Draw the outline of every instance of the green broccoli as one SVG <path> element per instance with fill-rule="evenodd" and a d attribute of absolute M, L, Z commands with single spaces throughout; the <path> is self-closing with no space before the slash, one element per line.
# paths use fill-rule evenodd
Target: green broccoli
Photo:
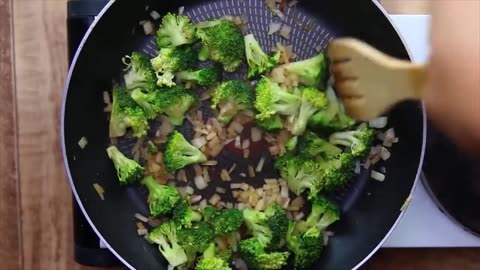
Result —
<path fill-rule="evenodd" d="M 131 97 L 138 105 L 142 107 L 148 119 L 153 119 L 160 113 L 165 113 L 169 118 L 170 122 L 174 125 L 180 125 L 183 123 L 186 113 L 198 100 L 197 96 L 187 89 L 178 87 L 159 89 L 149 93 L 144 93 L 138 89 L 132 91 Z"/>
<path fill-rule="evenodd" d="M 206 156 L 198 149 L 192 145 L 186 140 L 182 134 L 177 131 L 173 131 L 168 140 L 166 144 L 166 148 L 164 154 L 164 161 L 165 167 L 168 172 L 173 172 L 186 166 L 195 163 L 201 163 L 207 161 Z"/>
<path fill-rule="evenodd" d="M 158 153 L 158 149 L 156 145 L 150 140 L 147 143 L 148 149 L 148 153 L 153 154 L 154 154 Z"/>
<path fill-rule="evenodd" d="M 287 151 L 291 151 L 289 152 L 295 151 L 296 148 L 298 143 L 298 136 L 293 136 L 293 137 L 289 139 L 285 146 Z"/>
<path fill-rule="evenodd" d="M 159 102 L 161 107 L 161 111 L 167 115 L 170 122 L 174 125 L 178 126 L 183 124 L 185 117 L 186 113 L 198 102 L 198 97 L 193 93 L 187 89 L 179 87 L 174 87 L 163 90 L 161 94 L 161 99 Z"/>
<path fill-rule="evenodd" d="M 303 134 L 303 135 L 299 137 L 297 147 L 298 145 L 298 153 L 303 156 L 312 159 L 317 158 L 320 156 L 327 160 L 339 155 L 342 151 L 341 149 L 317 136 L 314 132 L 308 131 Z"/>
<path fill-rule="evenodd" d="M 293 135 L 300 135 L 304 132 L 307 126 L 308 121 L 312 115 L 321 110 L 325 107 L 327 103 L 327 99 L 324 93 L 312 87 L 301 88 L 301 103 L 298 114 L 293 117 L 291 131 Z"/>
<path fill-rule="evenodd" d="M 192 71 L 194 70 L 185 70 L 181 71 L 176 74 L 176 78 L 181 81 L 190 81 L 194 82 L 199 85 L 205 87 L 209 87 L 215 85 L 219 80 L 220 75 L 219 72 L 218 68 L 214 66 L 209 66 L 211 67 L 203 68 L 198 70 Z"/>
<path fill-rule="evenodd" d="M 283 122 L 280 116 L 278 115 L 273 115 L 270 117 L 265 119 L 259 120 L 261 119 L 256 119 L 255 121 L 257 126 L 263 130 L 273 132 L 281 130 L 284 127 Z"/>
<path fill-rule="evenodd" d="M 331 144 L 338 145 L 342 145 L 350 148 L 352 155 L 357 158 L 362 159 L 366 158 L 369 154 L 371 146 L 373 142 L 375 135 L 375 131 L 367 126 L 364 126 L 359 129 L 348 131 L 338 132 L 331 134 L 329 140 Z"/>
<path fill-rule="evenodd" d="M 253 108 L 252 106 L 254 98 L 254 93 L 252 87 L 246 82 L 239 80 L 230 80 L 223 83 L 217 87 L 213 95 L 211 108 L 214 109 L 218 106 L 220 108 L 220 112 L 218 118 L 219 121 L 225 124 L 229 123 L 237 113 L 243 110 L 249 110 Z"/>
<path fill-rule="evenodd" d="M 352 127 L 355 123 L 355 121 L 346 115 L 343 108 L 343 105 L 336 96 L 334 91 L 332 88 L 328 88 L 326 92 L 325 91 L 328 101 L 327 108 L 316 113 L 310 118 L 308 122 L 308 126 L 314 129 L 339 130 L 344 130 Z"/>
<path fill-rule="evenodd" d="M 201 259 L 196 266 L 195 270 L 232 270 L 232 269 L 229 265 L 228 261 L 225 260 L 219 257 L 216 251 L 216 247 L 214 243 L 211 243 L 207 249 L 205 251 Z"/>
<path fill-rule="evenodd" d="M 169 263 L 171 265 L 175 267 L 183 265 L 187 262 L 187 256 L 184 249 L 180 245 L 178 241 L 176 225 L 173 221 L 169 221 L 162 224 L 154 229 L 148 234 L 148 238 L 153 242 L 159 245 L 159 249 L 161 253 Z"/>
<path fill-rule="evenodd" d="M 161 48 L 157 56 L 150 60 L 153 68 L 156 72 L 163 73 L 169 71 L 173 73 L 193 68 L 197 64 L 198 60 L 196 51 L 192 48 L 187 46 L 187 47 Z"/>
<path fill-rule="evenodd" d="M 254 237 L 239 241 L 239 251 L 242 258 L 248 265 L 249 269 L 260 270 L 281 269 L 287 265 L 287 261 L 290 254 L 288 251 L 284 252 L 265 252 L 265 246 L 256 238 Z"/>
<path fill-rule="evenodd" d="M 133 52 L 130 56 L 126 56 L 122 58 L 123 63 L 127 66 L 125 70 L 124 80 L 126 88 L 130 90 L 137 88 L 141 88 L 150 91 L 155 89 L 156 81 L 156 75 L 150 62 L 147 56 L 141 53 L 137 52 Z"/>
<path fill-rule="evenodd" d="M 283 156 L 276 159 L 275 163 L 275 167 L 283 178 L 287 180 L 287 183 L 290 190 L 297 195 L 299 195 L 308 189 L 309 197 L 315 195 L 322 190 L 322 183 L 321 172 L 319 163 L 313 160 L 304 158 L 302 156 L 298 156 L 291 153 L 288 153 Z"/>
<path fill-rule="evenodd" d="M 193 250 L 196 252 L 203 252 L 207 248 L 214 238 L 213 229 L 208 223 L 202 221 L 200 222 L 194 222 L 190 228 L 185 228 L 187 227 L 182 228 L 178 231 L 178 235 L 179 243 L 186 249 Z"/>
<path fill-rule="evenodd" d="M 285 237 L 288 229 L 288 225 L 289 221 L 286 214 L 285 210 L 276 202 L 267 207 L 265 211 L 265 215 L 267 216 L 267 224 L 272 232 L 272 238 L 270 242 L 267 247 L 267 250 L 275 250 L 281 248 L 285 243 Z"/>
<path fill-rule="evenodd" d="M 289 116 L 297 114 L 300 107 L 301 101 L 301 97 L 297 95 L 289 93 L 285 91 L 276 83 L 267 77 L 263 77 L 257 85 L 256 90 L 256 99 L 254 105 L 259 112 L 255 117 L 260 120 L 264 120 L 269 118 L 277 114 L 287 115 Z"/>
<path fill-rule="evenodd" d="M 265 248 L 270 242 L 272 238 L 272 232 L 268 225 L 267 221 L 268 219 L 267 215 L 263 212 L 253 209 L 245 209 L 243 212 L 243 216 L 245 221 L 245 225 L 246 225 L 249 231 L 258 242 Z"/>
<path fill-rule="evenodd" d="M 252 78 L 258 75 L 268 72 L 273 68 L 279 63 L 280 59 L 281 52 L 279 50 L 274 56 L 270 56 L 265 53 L 258 42 L 255 38 L 253 34 L 249 34 L 244 37 L 246 53 L 246 57 L 248 65 L 249 70 L 248 71 L 248 78 Z"/>
<path fill-rule="evenodd" d="M 214 230 L 215 236 L 224 236 L 231 233 L 235 232 L 239 230 L 244 221 L 243 214 L 241 210 L 235 209 L 230 209 L 218 210 L 212 207 L 208 207 L 204 209 L 204 217 L 206 221 L 210 224 Z"/>
<path fill-rule="evenodd" d="M 133 131 L 133 136 L 139 138 L 144 137 L 147 133 L 149 129 L 149 124 L 145 113 L 141 107 L 136 104 L 130 96 L 130 92 L 124 88 L 116 86 L 112 90 L 112 99 L 113 97 L 112 110 L 110 115 L 109 132 L 111 137 L 120 137 L 126 134 L 127 128 L 131 128 Z"/>
<path fill-rule="evenodd" d="M 157 79 L 156 84 L 160 87 L 166 86 L 167 87 L 172 87 L 176 85 L 176 84 L 174 81 L 174 75 L 171 71 L 167 71 L 163 73 L 156 72 Z"/>
<path fill-rule="evenodd" d="M 135 161 L 126 157 L 122 152 L 120 152 L 116 146 L 109 146 L 106 150 L 109 157 L 112 161 L 116 170 L 119 181 L 121 185 L 132 184 L 136 183 L 142 179 L 145 171 L 143 167 L 141 166 Z"/>
<path fill-rule="evenodd" d="M 192 23 L 188 16 L 172 14 L 173 13 L 167 13 L 163 18 L 160 27 L 157 32 L 156 42 L 159 48 L 171 47 L 175 47 L 186 44 L 193 44 L 196 40 L 196 27 Z"/>
<path fill-rule="evenodd" d="M 192 222 L 194 222 L 201 221 L 202 217 L 202 215 L 196 211 L 191 209 L 189 205 L 184 201 L 182 201 L 176 205 L 172 212 L 173 212 L 172 220 L 178 225 L 183 226 L 189 228 L 192 226 Z"/>
<path fill-rule="evenodd" d="M 161 109 L 158 103 L 159 99 L 160 100 L 159 96 L 160 92 L 160 90 L 156 90 L 148 93 L 144 93 L 139 87 L 131 92 L 131 97 L 143 110 L 147 119 L 152 120 L 150 119 L 155 119 L 157 116 L 161 111 Z"/>
<path fill-rule="evenodd" d="M 222 64 L 225 71 L 230 72 L 234 72 L 242 63 L 244 59 L 245 45 L 242 32 L 233 22 L 227 20 L 219 19 L 198 24 L 197 36 L 202 42 L 203 46 L 199 54 L 199 59 L 204 60 L 209 59 Z"/>
<path fill-rule="evenodd" d="M 319 54 L 311 58 L 282 65 L 276 68 L 282 69 L 284 75 L 289 78 L 295 78 L 300 83 L 308 86 L 319 87 L 324 87 L 324 81 L 326 81 L 328 73 L 328 65 L 327 60 L 323 53 L 319 53 Z"/>
<path fill-rule="evenodd" d="M 329 191 L 337 189 L 342 188 L 351 180 L 354 174 L 356 160 L 354 156 L 348 153 L 342 153 L 334 158 L 320 163 L 320 167 L 322 175 L 321 177 L 322 179 L 321 181 L 322 189 Z"/>
<path fill-rule="evenodd" d="M 287 242 L 287 246 L 294 255 L 294 260 L 293 265 L 295 270 L 305 269 L 309 269 L 320 257 L 321 253 L 323 249 L 323 245 L 324 241 L 322 232 L 315 226 L 308 228 L 303 231 L 299 232 L 295 230 L 296 224 L 295 222 L 290 222 L 286 240 Z"/>
<path fill-rule="evenodd" d="M 155 217 L 159 217 L 168 213 L 172 211 L 172 210 L 180 199 L 180 196 L 175 187 L 161 184 L 152 176 L 147 176 L 142 180 L 142 184 L 145 185 L 148 190 L 148 202 L 149 206 L 150 214 Z"/>
<path fill-rule="evenodd" d="M 304 232 L 313 227 L 317 228 L 320 232 L 324 232 L 329 226 L 340 219 L 340 209 L 335 203 L 323 196 L 316 196 L 311 199 L 312 205 L 311 212 L 305 221 L 299 221 L 295 229 L 300 232 Z"/>

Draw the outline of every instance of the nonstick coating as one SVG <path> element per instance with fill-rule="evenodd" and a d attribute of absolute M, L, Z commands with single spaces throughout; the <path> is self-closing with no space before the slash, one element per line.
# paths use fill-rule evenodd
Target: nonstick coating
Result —
<path fill-rule="evenodd" d="M 62 118 L 63 145 L 67 172 L 75 195 L 93 228 L 127 266 L 137 269 L 166 269 L 166 263 L 155 246 L 148 244 L 143 238 L 136 235 L 134 213 L 147 213 L 144 190 L 140 188 L 122 188 L 118 184 L 114 169 L 104 149 L 109 146 L 108 131 L 108 122 L 105 114 L 102 93 L 111 89 L 112 79 L 118 79 L 122 68 L 121 57 L 135 50 L 142 50 L 153 55 L 156 49 L 150 37 L 146 37 L 137 22 L 148 17 L 147 6 L 163 14 L 169 11 L 177 12 L 179 6 L 185 6 L 185 12 L 194 22 L 227 14 L 248 16 L 249 30 L 257 37 L 264 49 L 271 49 L 277 41 L 281 41 L 279 37 L 267 37 L 268 26 L 273 17 L 263 7 L 263 1 L 248 0 L 206 1 L 178 1 L 159 4 L 158 1 L 128 1 L 118 0 L 107 5 L 108 9 L 97 23 L 81 46 L 70 71 Z M 401 216 L 401 207 L 412 191 L 422 161 L 424 136 L 424 116 L 421 104 L 410 102 L 399 105 L 389 115 L 389 126 L 394 128 L 401 141 L 392 148 L 392 158 L 382 165 L 387 168 L 387 180 L 383 183 L 368 180 L 368 172 L 364 172 L 349 188 L 335 195 L 343 210 L 341 220 L 330 229 L 335 232 L 315 269 L 351 269 L 356 267 L 377 248 Z M 286 22 L 293 27 L 291 39 L 282 43 L 293 46 L 295 52 L 303 59 L 314 55 L 316 46 L 324 47 L 331 38 L 339 36 L 354 36 L 366 41 L 383 51 L 399 58 L 408 59 L 408 54 L 398 35 L 385 16 L 375 3 L 368 1 L 315 1 L 303 0 L 295 9 L 288 12 Z M 311 31 L 305 32 L 293 22 L 291 15 L 303 22 L 312 22 L 314 26 Z M 240 161 L 234 155 L 226 154 L 219 157 L 220 163 L 238 162 L 245 166 L 245 162 Z M 102 202 L 93 188 L 93 183 L 98 183 L 104 187 L 106 200 Z M 85 136 L 89 142 L 85 150 L 78 147 L 78 141 Z M 251 164 L 255 163 L 265 152 L 252 153 Z M 119 147 L 127 153 L 131 142 L 121 141 Z M 267 171 L 256 180 L 271 176 L 275 172 Z M 188 124 L 181 129 L 188 134 Z M 267 161 L 267 169 L 272 163 Z"/>

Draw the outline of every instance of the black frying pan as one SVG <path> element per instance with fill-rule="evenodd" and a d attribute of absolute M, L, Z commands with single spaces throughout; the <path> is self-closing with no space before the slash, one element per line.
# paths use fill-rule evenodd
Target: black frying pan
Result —
<path fill-rule="evenodd" d="M 179 6 L 185 6 L 185 14 L 190 16 L 195 23 L 211 16 L 219 17 L 225 14 L 246 15 L 249 19 L 250 30 L 255 34 L 265 49 L 278 40 L 267 38 L 266 33 L 272 15 L 265 11 L 262 0 L 175 1 L 119 0 L 110 2 L 100 15 L 100 19 L 91 27 L 86 37 L 82 42 L 72 63 L 67 82 L 62 114 L 62 144 L 68 177 L 75 196 L 88 221 L 99 236 L 125 265 L 133 269 L 166 269 L 167 264 L 155 247 L 136 235 L 134 214 L 138 212 L 147 215 L 144 191 L 139 188 L 125 188 L 118 185 L 114 168 L 105 151 L 109 144 L 107 119 L 105 113 L 102 92 L 112 88 L 112 79 L 118 79 L 123 67 L 121 57 L 136 50 L 152 54 L 151 37 L 146 37 L 137 23 L 148 16 L 147 6 L 163 15 L 168 11 L 178 12 Z M 351 186 L 335 196 L 343 211 L 341 220 L 330 229 L 335 233 L 319 262 L 315 265 L 314 269 L 337 269 L 341 270 L 359 268 L 379 247 L 398 222 L 402 214 L 401 207 L 410 195 L 420 170 L 423 156 L 425 135 L 425 116 L 421 103 L 407 102 L 396 107 L 389 115 L 389 127 L 394 127 L 401 141 L 392 147 L 392 157 L 384 165 L 387 170 L 387 179 L 384 183 L 368 180 L 368 172 L 362 172 L 361 176 L 353 180 Z M 294 51 L 304 58 L 312 56 L 317 45 L 326 46 L 332 37 L 351 36 L 364 40 L 390 55 L 404 59 L 410 59 L 405 46 L 378 3 L 371 1 L 301 0 L 295 11 L 301 21 L 312 20 L 317 28 L 304 33 L 295 26 L 292 35 Z M 96 182 L 104 187 L 106 200 L 102 202 L 91 185 Z M 89 142 L 85 150 L 78 147 L 78 141 L 85 136 Z M 119 143 L 122 150 L 129 150 L 129 141 Z"/>

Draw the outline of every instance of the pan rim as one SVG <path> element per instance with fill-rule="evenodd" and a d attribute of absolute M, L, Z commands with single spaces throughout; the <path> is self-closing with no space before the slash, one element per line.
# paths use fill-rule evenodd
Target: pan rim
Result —
<path fill-rule="evenodd" d="M 89 216 L 84 207 L 77 192 L 71 173 L 67 157 L 65 142 L 65 117 L 66 101 L 71 79 L 78 57 L 82 53 L 84 44 L 88 39 L 91 33 L 97 24 L 108 10 L 117 0 L 110 0 L 95 18 L 94 22 L 90 26 L 81 41 L 75 53 L 68 71 L 64 86 L 61 111 L 60 124 L 60 131 L 63 161 L 70 187 L 77 203 L 82 213 L 93 230 L 100 240 L 121 263 L 130 269 L 134 270 L 136 269 L 121 256 L 116 251 L 106 240 L 96 227 Z M 422 118 L 422 143 L 419 162 L 414 182 L 406 200 L 412 196 L 417 186 L 422 170 L 425 152 L 427 129 L 425 104 L 421 100 Z M 401 210 L 396 220 L 390 229 L 383 238 L 372 251 L 351 270 L 357 270 L 370 259 L 381 247 L 398 225 L 408 208 L 408 206 Z M 370 0 L 382 13 L 387 19 L 401 41 L 410 59 L 412 59 L 412 54 L 403 37 L 386 10 L 377 0 Z"/>

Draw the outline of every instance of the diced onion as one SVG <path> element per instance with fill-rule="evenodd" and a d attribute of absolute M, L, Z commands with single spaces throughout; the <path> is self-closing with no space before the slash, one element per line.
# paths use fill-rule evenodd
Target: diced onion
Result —
<path fill-rule="evenodd" d="M 292 29 L 292 27 L 285 24 L 284 24 L 280 30 L 280 36 L 281 36 L 286 39 L 289 39 L 290 37 L 290 33 Z"/>
<path fill-rule="evenodd" d="M 191 142 L 191 144 L 197 148 L 199 148 L 199 149 L 204 146 L 207 142 L 205 138 L 203 137 L 197 137 L 199 138 L 194 138 Z"/>
<path fill-rule="evenodd" d="M 235 148 L 240 149 L 241 149 L 241 140 L 240 136 L 238 136 L 235 138 L 235 142 L 234 144 Z"/>
<path fill-rule="evenodd" d="M 221 174 L 220 176 L 223 181 L 231 181 L 231 178 L 227 170 L 223 169 L 222 168 Z"/>
<path fill-rule="evenodd" d="M 138 213 L 135 213 L 134 216 L 135 218 L 145 223 L 146 223 L 150 220 L 149 219 L 142 215 Z"/>
<path fill-rule="evenodd" d="M 389 159 L 391 155 L 390 151 L 384 147 L 381 147 L 380 155 L 381 159 L 385 161 Z"/>
<path fill-rule="evenodd" d="M 157 11 L 153 10 L 150 12 L 150 16 L 155 20 L 157 20 L 161 17 L 160 15 Z"/>
<path fill-rule="evenodd" d="M 208 202 L 212 205 L 215 205 L 220 201 L 221 197 L 217 194 L 215 193 L 209 200 Z"/>
<path fill-rule="evenodd" d="M 211 181 L 209 173 L 207 168 L 205 166 L 203 169 L 203 175 L 204 181 L 208 183 L 209 182 Z"/>
<path fill-rule="evenodd" d="M 230 124 L 230 128 L 231 128 L 238 134 L 242 133 L 243 129 L 244 129 L 243 125 L 242 125 L 239 123 L 235 121 L 234 121 Z"/>
<path fill-rule="evenodd" d="M 104 193 L 105 193 L 104 188 L 97 183 L 94 183 L 93 186 L 99 196 L 101 200 L 105 200 Z"/>
<path fill-rule="evenodd" d="M 374 128 L 380 129 L 386 127 L 388 122 L 388 118 L 386 117 L 381 117 L 374 119 L 370 121 L 369 122 L 369 127 Z"/>
<path fill-rule="evenodd" d="M 248 149 L 250 146 L 250 141 L 249 139 L 245 139 L 242 143 L 242 149 Z"/>
<path fill-rule="evenodd" d="M 207 166 L 216 166 L 218 163 L 218 161 L 214 160 L 211 160 L 207 161 L 203 163 L 202 164 L 202 165 Z"/>
<path fill-rule="evenodd" d="M 143 28 L 145 35 L 149 35 L 154 33 L 154 28 L 153 23 L 149 21 L 145 21 L 142 26 L 143 26 Z"/>
<path fill-rule="evenodd" d="M 201 166 L 197 164 L 196 163 L 193 167 L 195 172 L 195 176 L 199 176 L 203 175 L 203 171 Z"/>
<path fill-rule="evenodd" d="M 228 172 L 229 172 L 229 175 L 231 173 L 236 169 L 237 165 L 235 162 L 231 167 Z"/>
<path fill-rule="evenodd" d="M 147 234 L 148 234 L 148 230 L 145 228 L 141 229 L 137 229 L 137 233 L 139 236 L 143 236 Z"/>
<path fill-rule="evenodd" d="M 199 175 L 201 176 L 195 176 L 194 180 L 195 184 L 195 186 L 198 188 L 196 189 L 202 190 L 206 188 L 207 188 L 208 185 L 203 176 Z"/>
<path fill-rule="evenodd" d="M 248 165 L 248 171 L 249 177 L 253 178 L 254 176 L 255 178 L 255 173 L 254 168 L 250 165 Z"/>
<path fill-rule="evenodd" d="M 243 157 L 244 159 L 248 159 L 250 154 L 250 150 L 249 149 L 245 149 L 243 152 Z"/>
<path fill-rule="evenodd" d="M 199 203 L 199 207 L 202 209 L 206 208 L 207 204 L 207 201 L 208 200 L 204 199 Z"/>
<path fill-rule="evenodd" d="M 385 175 L 381 173 L 374 170 L 372 170 L 370 175 L 372 179 L 379 181 L 381 181 L 381 182 L 385 180 Z"/>
<path fill-rule="evenodd" d="M 190 201 L 192 204 L 198 202 L 202 200 L 202 196 L 200 195 L 195 195 L 191 197 L 191 201 Z"/>
<path fill-rule="evenodd" d="M 240 173 L 239 175 L 244 178 L 246 177 L 246 174 L 244 173 Z"/>
<path fill-rule="evenodd" d="M 282 27 L 282 23 L 271 22 L 269 26 L 269 28 L 268 35 L 272 35 L 277 32 L 280 31 L 281 27 Z"/>
<path fill-rule="evenodd" d="M 286 198 L 288 198 L 289 192 L 288 186 L 286 185 L 282 185 L 281 190 L 280 196 Z"/>
<path fill-rule="evenodd" d="M 257 142 L 261 141 L 262 137 L 262 133 L 258 128 L 254 127 L 252 128 L 251 129 L 251 138 L 252 142 Z"/>
<path fill-rule="evenodd" d="M 85 138 L 87 137 L 82 137 L 78 142 L 79 147 L 82 149 L 84 149 L 88 143 L 87 139 Z"/>
<path fill-rule="evenodd" d="M 181 15 L 179 16 L 183 15 L 184 11 L 185 6 L 184 8 L 184 6 L 180 6 L 179 8 L 178 15 Z"/>
<path fill-rule="evenodd" d="M 292 0 L 294 1 L 290 1 L 290 3 L 288 5 L 290 8 L 296 6 L 294 5 L 298 4 L 298 1 L 296 0 Z"/>
<path fill-rule="evenodd" d="M 258 163 L 255 171 L 257 172 L 261 172 L 263 169 L 264 164 L 265 160 L 265 157 L 262 156 L 259 161 Z"/>
<path fill-rule="evenodd" d="M 192 187 L 188 186 L 185 187 L 185 192 L 190 195 L 192 195 L 194 193 L 194 189 Z"/>
<path fill-rule="evenodd" d="M 233 183 L 230 185 L 230 189 L 240 189 L 242 187 L 242 183 Z"/>
<path fill-rule="evenodd" d="M 173 270 L 176 268 L 174 266 L 169 264 L 167 268 L 167 270 Z"/>
<path fill-rule="evenodd" d="M 360 162 L 358 160 L 355 165 L 355 168 L 354 173 L 356 174 L 360 174 L 361 172 Z"/>
<path fill-rule="evenodd" d="M 225 194 L 226 192 L 226 190 L 224 188 L 220 187 L 216 187 L 216 192 L 221 194 Z"/>
<path fill-rule="evenodd" d="M 103 98 L 104 102 L 106 105 L 110 105 L 111 103 L 110 95 L 109 95 L 108 91 L 104 91 L 103 94 Z"/>
<path fill-rule="evenodd" d="M 305 215 L 303 212 L 301 212 L 297 213 L 294 217 L 294 220 L 297 221 L 301 220 Z"/>

